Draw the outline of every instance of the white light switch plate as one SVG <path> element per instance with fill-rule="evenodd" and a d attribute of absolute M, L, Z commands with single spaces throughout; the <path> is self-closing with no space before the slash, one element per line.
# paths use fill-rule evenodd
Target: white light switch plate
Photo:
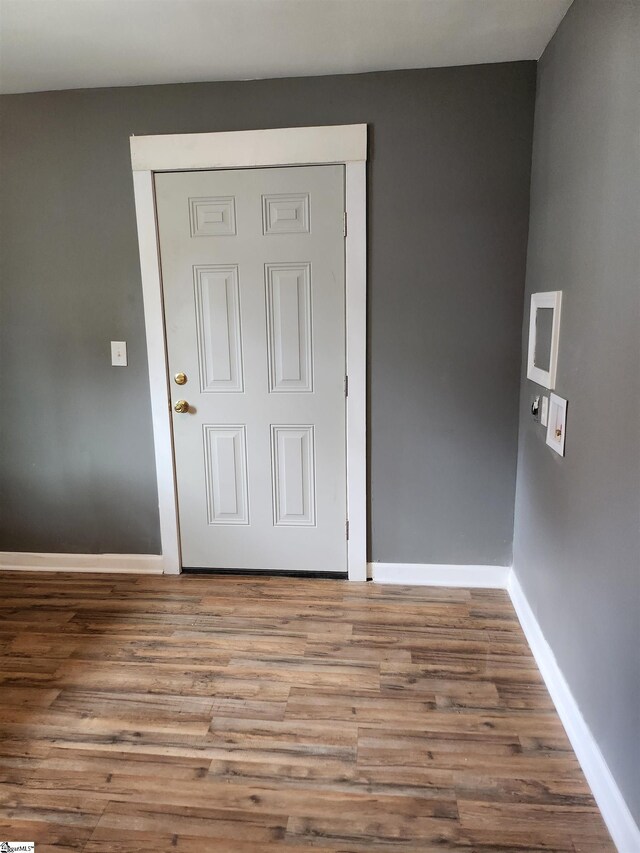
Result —
<path fill-rule="evenodd" d="M 127 345 L 125 341 L 111 341 L 111 362 L 112 366 L 127 366 Z"/>
<path fill-rule="evenodd" d="M 549 399 L 547 396 L 543 396 L 541 402 L 541 409 L 540 422 L 542 426 L 546 427 L 548 423 L 548 407 Z"/>

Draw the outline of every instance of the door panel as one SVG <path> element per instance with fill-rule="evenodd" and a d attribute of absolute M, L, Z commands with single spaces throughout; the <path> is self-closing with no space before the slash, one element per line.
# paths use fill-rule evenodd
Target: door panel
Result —
<path fill-rule="evenodd" d="M 208 524 L 249 524 L 245 426 L 225 426 L 203 425 L 208 517 Z"/>
<path fill-rule="evenodd" d="M 268 343 L 270 386 L 270 392 L 295 391 L 312 391 L 312 351 L 310 264 L 266 264 L 265 270 L 267 301 Z"/>
<path fill-rule="evenodd" d="M 302 525 L 311 526 L 315 524 L 315 474 L 314 429 L 312 425 L 300 427 L 273 425 L 272 430 L 272 452 L 274 525 Z"/>
<path fill-rule="evenodd" d="M 200 390 L 204 393 L 214 391 L 230 392 L 243 390 L 240 311 L 239 303 L 238 266 L 194 267 L 196 327 L 200 381 Z"/>
<path fill-rule="evenodd" d="M 345 293 L 344 288 L 344 169 L 340 165 L 296 168 L 164 173 L 155 176 L 172 406 L 179 398 L 189 401 L 188 413 L 172 413 L 183 566 L 190 567 L 316 571 L 346 571 Z M 186 384 L 179 386 L 173 381 L 175 373 L 187 374 Z"/>

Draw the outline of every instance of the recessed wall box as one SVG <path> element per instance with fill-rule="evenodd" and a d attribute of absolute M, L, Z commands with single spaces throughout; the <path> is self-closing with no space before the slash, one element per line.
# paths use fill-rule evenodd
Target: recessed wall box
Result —
<path fill-rule="evenodd" d="M 527 367 L 527 378 L 551 390 L 555 387 L 558 355 L 562 294 L 561 290 L 531 294 L 531 299 Z"/>

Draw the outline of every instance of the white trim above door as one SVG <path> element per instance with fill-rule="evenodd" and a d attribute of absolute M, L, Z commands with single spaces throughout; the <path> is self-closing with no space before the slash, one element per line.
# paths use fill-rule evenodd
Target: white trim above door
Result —
<path fill-rule="evenodd" d="M 161 536 L 163 572 L 180 573 L 181 564 L 162 291 L 153 176 L 154 172 L 303 165 L 344 164 L 346 173 L 346 247 L 346 345 L 348 382 L 346 439 L 347 443 L 348 580 L 365 581 L 367 576 L 366 549 L 366 184 L 367 125 L 355 125 L 277 129 L 231 132 L 131 137 L 130 141 L 144 307 Z"/>

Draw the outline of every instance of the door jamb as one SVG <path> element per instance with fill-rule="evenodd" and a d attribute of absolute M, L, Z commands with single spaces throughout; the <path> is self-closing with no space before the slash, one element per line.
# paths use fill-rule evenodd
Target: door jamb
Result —
<path fill-rule="evenodd" d="M 180 574 L 181 564 L 176 489 L 161 273 L 153 177 L 155 172 L 206 169 L 226 169 L 243 167 L 341 164 L 345 166 L 345 207 L 347 227 L 345 240 L 346 348 L 348 387 L 346 406 L 347 515 L 348 519 L 347 563 L 349 580 L 365 581 L 367 574 L 366 415 L 366 186 L 367 124 L 227 132 L 130 137 L 130 142 L 144 309 L 158 496 L 163 572 L 169 574 Z"/>

